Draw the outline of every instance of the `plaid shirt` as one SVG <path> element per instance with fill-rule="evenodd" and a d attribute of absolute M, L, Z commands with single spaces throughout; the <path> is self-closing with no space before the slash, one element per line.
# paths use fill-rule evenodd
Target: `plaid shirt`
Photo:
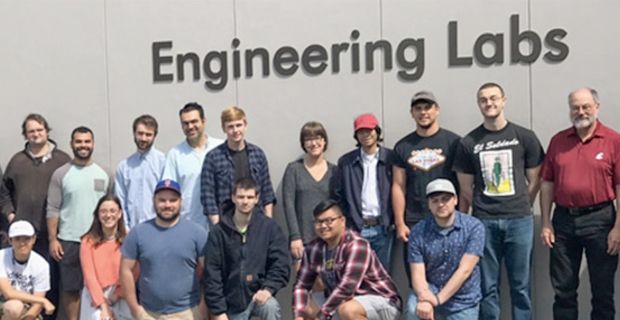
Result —
<path fill-rule="evenodd" d="M 226 142 L 225 142 L 212 150 L 206 155 L 203 163 L 200 182 L 201 186 L 200 191 L 200 200 L 203 206 L 205 215 L 216 214 L 220 214 L 221 206 L 230 198 L 234 182 L 235 169 L 231 155 Z M 246 142 L 246 147 L 249 165 L 250 174 L 257 184 L 260 197 L 261 205 L 264 206 L 271 203 L 275 204 L 276 200 L 271 181 L 266 157 L 263 151 L 257 146 Z"/>
<path fill-rule="evenodd" d="M 338 283 L 329 295 L 320 310 L 323 316 L 329 318 L 335 312 L 339 305 L 356 296 L 372 294 L 388 298 L 398 309 L 402 309 L 402 302 L 394 283 L 379 261 L 366 240 L 353 231 L 347 229 L 336 249 L 334 266 Z M 317 238 L 306 247 L 301 265 L 293 291 L 293 308 L 296 317 L 301 315 L 307 304 L 309 293 L 317 276 L 323 277 L 325 268 L 324 260 L 326 244 L 323 240 Z"/>

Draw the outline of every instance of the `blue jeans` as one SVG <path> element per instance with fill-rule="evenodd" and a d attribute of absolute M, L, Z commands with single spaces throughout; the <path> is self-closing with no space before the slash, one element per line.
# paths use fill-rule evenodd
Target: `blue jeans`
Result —
<path fill-rule="evenodd" d="M 365 227 L 361 230 L 360 235 L 366 239 L 370 244 L 376 255 L 382 264 L 386 271 L 390 272 L 391 262 L 391 255 L 392 247 L 394 239 L 394 232 L 386 227 L 380 225 L 376 225 L 378 226 Z"/>
<path fill-rule="evenodd" d="M 477 304 L 473 306 L 462 310 L 451 312 L 446 310 L 442 310 L 441 306 L 435 309 L 435 313 L 434 316 L 435 320 L 468 320 L 477 319 L 479 315 L 479 305 Z M 417 297 L 414 292 L 410 292 L 405 310 L 405 320 L 421 320 L 416 314 L 417 301 Z"/>
<path fill-rule="evenodd" d="M 252 317 L 257 317 L 263 320 L 280 320 L 281 318 L 280 305 L 274 297 L 270 297 L 265 304 L 261 305 L 251 302 L 248 306 L 243 312 L 236 314 L 228 314 L 229 320 L 248 320 Z"/>
<path fill-rule="evenodd" d="M 480 260 L 481 274 L 482 300 L 480 306 L 480 320 L 500 320 L 500 290 L 501 263 L 505 260 L 512 304 L 511 314 L 513 320 L 527 320 L 532 319 L 532 309 L 530 289 L 533 243 L 533 215 L 510 219 L 481 219 L 486 229 L 486 237 L 484 255 Z"/>

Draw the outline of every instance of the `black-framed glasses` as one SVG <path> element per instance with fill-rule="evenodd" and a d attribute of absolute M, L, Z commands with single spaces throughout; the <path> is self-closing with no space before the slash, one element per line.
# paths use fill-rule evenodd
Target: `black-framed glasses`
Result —
<path fill-rule="evenodd" d="M 343 216 L 336 216 L 338 217 L 333 217 L 321 219 L 315 219 L 313 222 L 315 226 L 320 226 L 324 224 L 327 226 L 331 226 L 335 221 L 341 218 L 343 218 Z"/>

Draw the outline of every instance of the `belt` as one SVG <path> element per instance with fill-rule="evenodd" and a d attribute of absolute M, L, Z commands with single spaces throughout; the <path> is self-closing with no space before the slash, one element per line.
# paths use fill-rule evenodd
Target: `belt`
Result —
<path fill-rule="evenodd" d="M 570 207 L 556 206 L 561 210 L 562 210 L 572 216 L 576 216 L 585 215 L 593 212 L 598 211 L 614 204 L 613 203 L 612 201 L 605 201 L 607 202 L 600 203 L 592 206 L 582 207 L 568 208 Z"/>
<path fill-rule="evenodd" d="M 373 227 L 381 224 L 381 222 L 379 218 L 377 217 L 364 217 L 363 220 L 364 227 Z"/>

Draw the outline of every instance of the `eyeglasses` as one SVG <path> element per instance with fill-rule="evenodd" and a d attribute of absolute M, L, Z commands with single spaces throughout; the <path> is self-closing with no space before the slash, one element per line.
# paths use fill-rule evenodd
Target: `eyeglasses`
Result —
<path fill-rule="evenodd" d="M 317 136 L 313 137 L 305 138 L 304 141 L 305 144 L 311 144 L 317 142 L 321 142 L 325 139 L 324 138 L 320 136 Z"/>
<path fill-rule="evenodd" d="M 572 105 L 570 108 L 571 112 L 576 113 L 582 111 L 586 113 L 590 112 L 594 107 L 595 106 L 588 104 L 586 104 L 581 106 L 577 105 Z"/>
<path fill-rule="evenodd" d="M 327 226 L 331 226 L 335 221 L 341 218 L 343 218 L 343 216 L 336 216 L 338 217 L 333 217 L 321 219 L 317 219 L 313 221 L 314 225 L 316 226 L 320 226 L 324 224 Z"/>

